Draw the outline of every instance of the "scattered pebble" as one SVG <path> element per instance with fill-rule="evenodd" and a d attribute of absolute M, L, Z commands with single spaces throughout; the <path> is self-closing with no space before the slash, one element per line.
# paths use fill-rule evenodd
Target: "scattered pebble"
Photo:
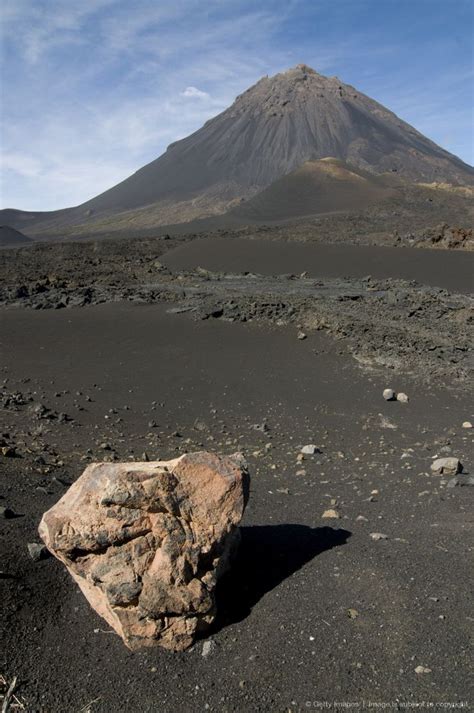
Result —
<path fill-rule="evenodd" d="M 388 539 L 388 536 L 386 534 L 377 532 L 370 533 L 371 540 L 377 541 L 384 540 Z"/>
<path fill-rule="evenodd" d="M 462 428 L 467 429 L 471 429 L 473 428 L 473 424 L 469 421 L 464 421 L 462 424 Z"/>
<path fill-rule="evenodd" d="M 4 457 L 8 457 L 13 458 L 17 456 L 17 453 L 15 447 L 11 446 L 2 446 L 0 450 L 1 453 Z"/>
<path fill-rule="evenodd" d="M 436 458 L 431 465 L 431 472 L 441 475 L 455 475 L 462 472 L 463 468 L 461 463 L 458 458 L 454 457 L 447 457 L 443 458 Z"/>
<path fill-rule="evenodd" d="M 253 430 L 260 431 L 264 433 L 268 432 L 270 429 L 267 423 L 263 422 L 259 424 L 253 424 L 252 427 Z"/>
<path fill-rule="evenodd" d="M 47 556 L 48 551 L 45 545 L 40 543 L 28 543 L 27 546 L 29 555 L 31 559 L 35 562 L 39 561 Z"/>
<path fill-rule="evenodd" d="M 300 340 L 304 340 L 308 337 L 307 336 L 304 332 L 300 331 L 299 331 L 297 335 L 297 338 Z"/>
<path fill-rule="evenodd" d="M 383 398 L 387 401 L 391 401 L 396 399 L 396 395 L 395 391 L 389 388 L 385 388 L 383 392 Z"/>
<path fill-rule="evenodd" d="M 320 449 L 316 446 L 313 444 L 309 444 L 304 446 L 301 448 L 301 453 L 305 455 L 313 455 L 317 453 L 321 453 Z"/>
<path fill-rule="evenodd" d="M 207 640 L 203 642 L 202 649 L 202 657 L 206 657 L 212 653 L 215 650 L 216 646 L 215 642 L 211 640 Z"/>
<path fill-rule="evenodd" d="M 415 668 L 415 673 L 418 675 L 423 674 L 427 674 L 431 673 L 431 669 L 423 666 L 421 665 L 420 665 Z"/>
<path fill-rule="evenodd" d="M 327 519 L 339 519 L 340 515 L 337 510 L 336 510 L 332 508 L 324 511 L 322 515 L 322 518 Z"/>
<path fill-rule="evenodd" d="M 474 475 L 460 473 L 449 481 L 446 486 L 449 488 L 468 486 L 474 486 Z"/>
<path fill-rule="evenodd" d="M 396 395 L 396 400 L 399 402 L 404 403 L 408 403 L 409 399 L 407 395 L 405 393 L 401 392 Z"/>

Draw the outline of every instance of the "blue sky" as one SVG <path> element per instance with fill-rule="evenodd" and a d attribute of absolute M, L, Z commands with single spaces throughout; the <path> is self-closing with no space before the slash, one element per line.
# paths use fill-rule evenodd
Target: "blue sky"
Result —
<path fill-rule="evenodd" d="M 325 75 L 335 75 L 388 107 L 433 140 L 470 163 L 474 162 L 472 134 L 473 74 L 472 43 L 474 0 L 187 0 L 2 0 L 1 130 L 2 162 L 1 207 L 47 210 L 78 204 L 105 190 L 161 154 L 170 143 L 191 133 L 231 103 L 235 96 L 266 74 L 273 74 L 303 61 Z"/>

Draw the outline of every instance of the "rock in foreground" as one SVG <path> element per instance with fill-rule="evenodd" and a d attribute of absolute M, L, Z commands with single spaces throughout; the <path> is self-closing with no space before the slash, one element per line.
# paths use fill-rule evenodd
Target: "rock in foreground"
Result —
<path fill-rule="evenodd" d="M 159 644 L 171 650 L 184 650 L 192 644 L 196 633 L 203 631 L 213 622 L 216 612 L 214 591 L 217 579 L 226 568 L 239 539 L 238 526 L 245 507 L 248 490 L 248 476 L 241 456 L 223 457 L 198 451 L 170 461 L 91 464 L 55 506 L 45 513 L 40 524 L 39 532 L 47 547 L 67 568 L 92 606 L 117 632 L 131 649 Z"/>

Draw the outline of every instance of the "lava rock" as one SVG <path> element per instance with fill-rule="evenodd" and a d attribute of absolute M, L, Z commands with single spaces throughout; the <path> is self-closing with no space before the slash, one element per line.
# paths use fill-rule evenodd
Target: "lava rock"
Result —
<path fill-rule="evenodd" d="M 39 532 L 48 549 L 64 564 L 92 606 L 117 632 L 131 650 L 159 644 L 168 649 L 183 650 L 192 645 L 196 633 L 202 633 L 213 622 L 216 613 L 215 588 L 218 578 L 228 567 L 239 540 L 238 526 L 246 503 L 248 491 L 248 474 L 242 456 L 222 457 L 204 452 L 185 454 L 175 460 L 144 463 L 98 463 L 90 465 L 55 506 L 45 513 L 40 524 Z"/>

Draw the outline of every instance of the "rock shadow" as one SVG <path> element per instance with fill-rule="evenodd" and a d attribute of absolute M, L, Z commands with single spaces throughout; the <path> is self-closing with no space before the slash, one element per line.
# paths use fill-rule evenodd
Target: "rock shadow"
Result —
<path fill-rule="evenodd" d="M 308 526 L 297 524 L 282 524 L 278 525 L 250 526 L 241 527 L 242 540 L 231 570 L 222 577 L 216 588 L 217 615 L 213 628 L 214 632 L 234 623 L 241 621 L 249 615 L 254 605 L 267 593 L 319 554 L 334 547 L 345 544 L 352 533 L 346 530 L 327 527 L 312 528 Z"/>

